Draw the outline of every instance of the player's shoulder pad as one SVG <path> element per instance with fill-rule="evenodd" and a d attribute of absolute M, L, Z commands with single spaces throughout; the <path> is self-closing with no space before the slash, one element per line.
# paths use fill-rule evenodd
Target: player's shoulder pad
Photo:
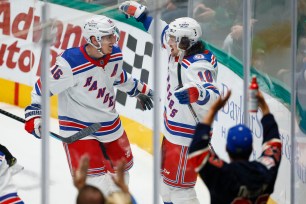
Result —
<path fill-rule="evenodd" d="M 111 53 L 109 61 L 110 62 L 122 60 L 123 58 L 122 52 L 119 46 L 117 45 L 113 45 L 112 53 Z"/>
<path fill-rule="evenodd" d="M 205 50 L 203 53 L 195 54 L 187 57 L 182 60 L 182 66 L 187 69 L 193 64 L 199 62 L 209 62 L 215 69 L 217 66 L 217 60 L 215 56 L 209 50 Z"/>
<path fill-rule="evenodd" d="M 81 51 L 80 47 L 74 47 L 66 50 L 62 53 L 59 56 L 66 60 L 69 64 L 71 68 L 78 67 L 80 65 L 84 64 L 88 62 L 84 56 L 84 55 Z"/>

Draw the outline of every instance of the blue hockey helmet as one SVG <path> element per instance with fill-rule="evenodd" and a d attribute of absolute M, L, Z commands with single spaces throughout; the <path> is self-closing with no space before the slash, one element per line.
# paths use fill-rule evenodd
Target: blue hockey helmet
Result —
<path fill-rule="evenodd" d="M 239 124 L 229 129 L 227 137 L 227 142 L 226 147 L 227 151 L 231 154 L 237 155 L 238 154 L 250 153 L 252 150 L 252 141 L 253 141 L 252 137 L 252 133 L 250 129 L 246 126 L 242 124 Z"/>

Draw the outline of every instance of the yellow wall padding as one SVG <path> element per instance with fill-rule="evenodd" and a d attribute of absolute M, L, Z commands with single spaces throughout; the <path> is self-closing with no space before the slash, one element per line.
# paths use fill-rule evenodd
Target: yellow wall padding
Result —
<path fill-rule="evenodd" d="M 14 98 L 15 86 L 15 82 L 10 81 L 5 79 L 0 78 L 0 102 L 2 102 L 10 104 L 14 104 Z"/>

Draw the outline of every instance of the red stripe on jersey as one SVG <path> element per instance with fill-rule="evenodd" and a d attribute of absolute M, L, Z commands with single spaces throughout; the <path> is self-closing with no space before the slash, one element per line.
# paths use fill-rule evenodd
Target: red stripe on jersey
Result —
<path fill-rule="evenodd" d="M 59 123 L 60 125 L 65 126 L 74 127 L 81 128 L 82 129 L 87 127 L 87 126 L 77 123 L 69 121 L 60 120 Z"/>
<path fill-rule="evenodd" d="M 122 84 L 124 81 L 124 73 L 122 72 L 120 76 L 120 83 Z"/>
<path fill-rule="evenodd" d="M 164 113 L 164 117 L 165 117 L 166 124 L 170 130 L 177 131 L 175 132 L 180 132 L 190 134 L 194 134 L 195 129 L 194 131 L 194 129 L 190 129 L 177 126 L 172 125 L 168 123 L 168 120 L 166 116 L 166 113 Z"/>
<path fill-rule="evenodd" d="M 3 204 L 13 204 L 21 201 L 22 200 L 18 197 L 12 197 L 14 198 L 9 198 L 6 200 L 0 203 Z"/>
<path fill-rule="evenodd" d="M 185 59 L 181 62 L 183 62 L 187 65 L 190 66 L 190 62 L 186 59 Z"/>
<path fill-rule="evenodd" d="M 111 55 L 110 58 L 111 59 L 119 57 L 122 57 L 123 56 L 122 53 L 118 53 Z"/>
<path fill-rule="evenodd" d="M 37 84 L 40 90 L 41 90 L 41 81 L 40 77 L 37 81 Z"/>
<path fill-rule="evenodd" d="M 145 85 L 147 84 L 143 84 L 143 87 L 141 93 L 146 93 L 147 86 Z"/>
<path fill-rule="evenodd" d="M 85 46 L 87 46 L 85 45 L 81 47 L 80 46 L 80 50 L 83 54 L 86 59 L 93 64 L 100 67 L 102 66 L 104 68 L 108 62 L 110 57 L 110 54 L 108 54 L 104 55 L 101 59 L 97 60 L 95 60 L 89 56 L 85 50 Z M 103 61 L 103 64 L 100 63 Z"/>
<path fill-rule="evenodd" d="M 103 126 L 96 132 L 99 132 L 108 131 L 116 128 L 120 123 L 120 118 L 118 117 L 114 123 L 108 126 Z"/>
<path fill-rule="evenodd" d="M 88 169 L 87 174 L 88 175 L 97 175 L 106 174 L 106 169 L 103 167 L 99 168 L 94 168 Z"/>
<path fill-rule="evenodd" d="M 73 72 L 79 71 L 79 70 L 87 67 L 91 65 L 91 63 L 89 62 L 87 63 L 86 63 L 72 69 Z"/>
<path fill-rule="evenodd" d="M 215 63 L 215 59 L 214 55 L 212 55 L 211 59 L 211 63 L 214 67 Z"/>

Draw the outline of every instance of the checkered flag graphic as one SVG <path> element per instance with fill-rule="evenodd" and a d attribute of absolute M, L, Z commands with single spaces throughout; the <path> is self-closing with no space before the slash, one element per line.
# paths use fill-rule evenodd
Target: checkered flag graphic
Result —
<path fill-rule="evenodd" d="M 151 42 L 140 40 L 137 39 L 130 34 L 128 34 L 126 45 L 123 50 L 124 58 L 123 64 L 123 68 L 134 77 L 146 83 L 148 83 L 149 75 L 148 66 L 152 66 L 152 61 L 153 45 Z M 119 90 L 117 90 L 116 97 L 116 101 L 122 105 L 125 106 L 125 105 L 129 99 L 128 98 L 126 93 Z M 136 107 L 137 109 L 141 109 L 141 105 L 137 100 Z M 130 56 L 128 57 L 124 57 L 126 56 Z M 135 56 L 134 57 L 130 57 L 131 56 Z"/>

